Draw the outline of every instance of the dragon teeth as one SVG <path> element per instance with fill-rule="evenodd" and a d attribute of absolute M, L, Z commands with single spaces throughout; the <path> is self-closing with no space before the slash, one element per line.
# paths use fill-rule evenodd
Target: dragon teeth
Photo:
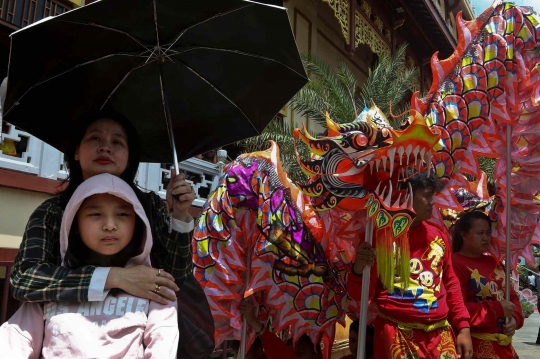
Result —
<path fill-rule="evenodd" d="M 422 148 L 420 152 L 420 159 L 423 160 L 425 155 L 426 149 L 424 148 Z"/>
<path fill-rule="evenodd" d="M 429 151 L 425 154 L 424 161 L 426 162 L 428 174 L 429 175 L 431 171 L 432 164 L 432 160 L 431 151 Z"/>
<path fill-rule="evenodd" d="M 392 183 L 390 180 L 389 185 L 389 191 L 387 196 L 384 201 L 386 206 L 386 207 L 390 207 L 390 203 L 392 194 Z"/>
<path fill-rule="evenodd" d="M 410 195 L 410 204 L 409 208 L 413 208 L 413 200 L 414 194 L 411 183 L 410 182 L 408 183 Z"/>
<path fill-rule="evenodd" d="M 410 157 L 410 155 L 412 151 L 412 146 L 410 143 L 406 150 L 407 161 L 407 165 L 409 165 Z"/>
<path fill-rule="evenodd" d="M 380 181 L 375 191 L 375 194 L 379 195 L 377 194 L 379 194 L 379 190 L 381 183 Z"/>
<path fill-rule="evenodd" d="M 401 206 L 400 200 L 401 202 L 401 195 L 402 195 L 400 192 L 398 198 L 393 205 L 394 208 L 397 208 Z"/>
<path fill-rule="evenodd" d="M 376 160 L 376 172 L 379 172 L 379 168 L 381 160 Z"/>
<path fill-rule="evenodd" d="M 390 173 L 390 177 L 392 177 L 394 166 L 395 155 L 396 149 L 394 148 L 388 150 L 388 156 L 390 164 L 389 173 Z"/>
<path fill-rule="evenodd" d="M 398 152 L 400 160 L 400 166 L 402 165 L 402 161 L 404 152 L 404 150 L 403 146 L 400 146 L 398 150 Z"/>
<path fill-rule="evenodd" d="M 374 162 L 372 161 L 369 162 L 370 168 L 370 173 L 373 174 L 373 172 Z"/>
<path fill-rule="evenodd" d="M 387 169 L 387 158 L 386 156 L 382 156 L 382 162 L 384 171 L 388 170 Z"/>
<path fill-rule="evenodd" d="M 414 166 L 416 167 L 417 165 L 417 160 L 418 154 L 420 150 L 420 148 L 418 144 L 413 151 L 413 153 L 415 160 Z"/>
<path fill-rule="evenodd" d="M 420 165 L 419 173 L 422 173 L 423 171 L 422 162 L 425 158 L 425 154 L 426 150 L 425 148 L 422 148 L 420 152 L 420 162 L 419 167 Z"/>

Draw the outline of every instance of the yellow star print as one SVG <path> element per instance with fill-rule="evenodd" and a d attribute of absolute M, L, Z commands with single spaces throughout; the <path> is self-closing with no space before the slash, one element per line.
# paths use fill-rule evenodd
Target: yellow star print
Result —
<path fill-rule="evenodd" d="M 474 279 L 475 279 L 477 287 L 481 284 L 480 278 L 484 278 L 479 272 L 477 269 L 472 270 L 471 268 L 467 268 L 472 272 L 471 274 L 471 278 Z"/>
<path fill-rule="evenodd" d="M 491 294 L 489 290 L 489 286 L 487 285 L 480 284 L 481 289 L 480 290 L 477 294 L 477 296 L 482 296 L 482 300 L 485 300 L 487 296 L 488 297 L 491 297 Z"/>

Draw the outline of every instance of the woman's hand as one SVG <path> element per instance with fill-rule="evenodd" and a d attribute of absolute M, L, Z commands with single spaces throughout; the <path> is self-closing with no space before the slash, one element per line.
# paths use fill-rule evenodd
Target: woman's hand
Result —
<path fill-rule="evenodd" d="M 512 336 L 515 334 L 516 329 L 517 325 L 517 321 L 515 317 L 514 318 L 513 316 L 509 318 L 508 323 L 503 325 L 503 334 L 505 334 L 511 337 Z"/>
<path fill-rule="evenodd" d="M 356 257 L 354 265 L 353 270 L 356 274 L 361 275 L 365 266 L 371 266 L 374 264 L 375 256 L 375 252 L 371 245 L 366 242 L 362 242 L 358 247 L 356 251 Z"/>
<path fill-rule="evenodd" d="M 140 265 L 138 266 L 127 268 L 113 267 L 109 272 L 105 286 L 105 289 L 119 288 L 131 295 L 151 300 L 161 304 L 166 304 L 170 301 L 176 301 L 176 296 L 169 291 L 161 289 L 161 287 L 168 287 L 174 292 L 179 291 L 179 287 L 174 282 L 174 278 L 168 273 L 162 270 Z"/>
<path fill-rule="evenodd" d="M 192 219 L 188 212 L 191 205 L 196 198 L 196 194 L 191 185 L 185 181 L 185 174 L 183 173 L 176 175 L 173 169 L 171 171 L 171 179 L 168 184 L 166 197 L 170 208 L 173 208 L 173 218 L 186 222 L 190 222 Z"/>
<path fill-rule="evenodd" d="M 509 318 L 513 316 L 514 314 L 515 309 L 515 305 L 511 302 L 506 300 L 503 300 L 499 302 L 503 308 L 504 316 Z"/>

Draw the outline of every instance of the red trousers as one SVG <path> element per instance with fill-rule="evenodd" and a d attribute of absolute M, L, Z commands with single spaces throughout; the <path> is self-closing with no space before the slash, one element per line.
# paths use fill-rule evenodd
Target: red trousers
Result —
<path fill-rule="evenodd" d="M 374 323 L 375 329 L 374 349 L 375 359 L 454 359 L 458 358 L 455 346 L 455 337 L 451 327 L 436 329 L 430 332 L 426 332 L 420 329 L 403 330 L 398 328 L 396 323 L 378 316 Z"/>
<path fill-rule="evenodd" d="M 502 346 L 495 342 L 491 341 L 484 340 L 473 337 L 472 339 L 473 347 L 473 359 L 487 358 L 492 359 L 519 359 L 519 357 L 511 344 L 507 346 Z"/>

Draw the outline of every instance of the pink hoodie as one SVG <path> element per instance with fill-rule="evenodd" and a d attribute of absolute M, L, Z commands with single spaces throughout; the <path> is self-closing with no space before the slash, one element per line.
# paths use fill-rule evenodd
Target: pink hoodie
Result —
<path fill-rule="evenodd" d="M 124 358 L 176 358 L 179 333 L 178 329 L 176 301 L 163 305 L 124 293 L 114 296 L 109 294 L 103 302 L 49 302 L 44 305 L 37 303 L 26 303 L 5 323 L 0 328 L 0 356 L 12 359 L 25 358 L 39 359 L 60 358 L 101 358 L 105 359 Z M 94 194 L 108 193 L 119 197 L 132 204 L 137 214 L 144 222 L 146 229 L 146 234 L 143 240 L 144 246 L 141 254 L 129 260 L 126 267 L 141 265 L 151 266 L 150 257 L 152 238 L 149 223 L 143 208 L 132 189 L 121 178 L 108 174 L 102 174 L 90 178 L 81 184 L 74 193 L 65 209 L 60 232 L 60 252 L 63 260 L 68 244 L 68 234 L 76 214 L 83 201 Z"/>

